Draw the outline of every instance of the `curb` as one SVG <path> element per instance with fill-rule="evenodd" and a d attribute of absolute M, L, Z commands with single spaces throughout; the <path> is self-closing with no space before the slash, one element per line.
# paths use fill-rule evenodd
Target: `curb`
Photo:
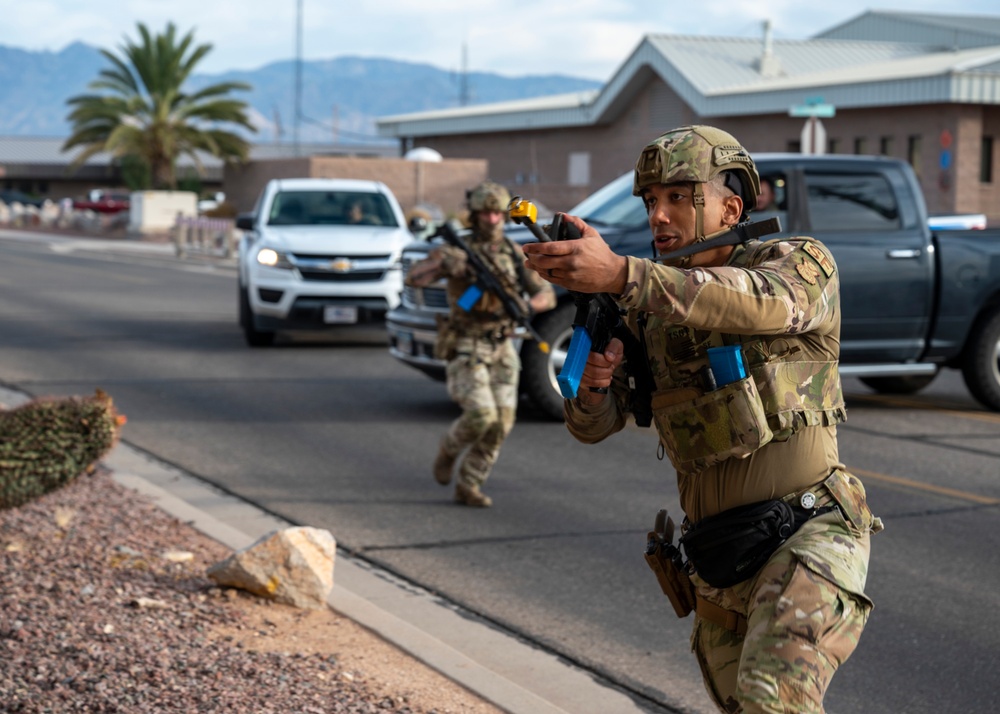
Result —
<path fill-rule="evenodd" d="M 623 692 L 595 681 L 592 674 L 537 648 L 429 592 L 338 550 L 335 568 L 334 588 L 328 600 L 330 607 L 368 629 L 440 673 L 510 714 L 641 714 L 648 711 Z M 235 551 L 245 547 L 267 534 L 293 525 L 120 441 L 104 461 L 117 482 L 151 499 L 158 507 Z M 0 386 L 0 403 L 13 407 L 29 399 L 25 394 Z"/>

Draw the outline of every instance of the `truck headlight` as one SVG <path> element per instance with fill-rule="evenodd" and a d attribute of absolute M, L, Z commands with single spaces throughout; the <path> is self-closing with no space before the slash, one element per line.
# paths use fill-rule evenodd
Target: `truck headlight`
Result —
<path fill-rule="evenodd" d="M 273 250 L 275 249 L 265 247 L 259 250 L 256 257 L 258 264 L 268 267 L 290 269 L 293 267 L 288 257 L 285 253 Z"/>

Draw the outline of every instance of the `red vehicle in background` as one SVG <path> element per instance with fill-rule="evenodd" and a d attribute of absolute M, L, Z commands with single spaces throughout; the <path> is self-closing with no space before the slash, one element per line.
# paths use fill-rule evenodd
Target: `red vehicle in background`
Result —
<path fill-rule="evenodd" d="M 90 210 L 98 213 L 113 214 L 129 210 L 130 206 L 130 194 L 123 190 L 116 190 L 96 189 L 89 192 L 87 199 L 77 199 L 73 201 L 73 208 L 79 210 Z"/>

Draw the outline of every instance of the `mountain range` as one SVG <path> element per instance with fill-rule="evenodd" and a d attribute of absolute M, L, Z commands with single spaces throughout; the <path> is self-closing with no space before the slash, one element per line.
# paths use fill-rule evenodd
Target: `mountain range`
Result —
<path fill-rule="evenodd" d="M 599 88 L 601 82 L 563 75 L 536 75 L 511 77 L 485 72 L 458 73 L 423 64 L 384 59 L 345 56 L 326 60 L 303 61 L 301 65 L 302 89 L 298 137 L 304 141 L 343 141 L 352 143 L 377 140 L 374 124 L 376 117 L 460 106 L 460 96 L 466 96 L 468 105 L 529 98 Z M 78 41 L 58 52 L 26 50 L 0 45 L 0 136 L 65 136 L 69 134 L 67 98 L 89 92 L 87 84 L 97 78 L 101 69 L 111 66 L 97 48 Z M 193 90 L 216 82 L 239 81 L 249 84 L 253 90 L 233 94 L 250 106 L 251 120 L 259 130 L 254 139 L 261 142 L 291 140 L 294 130 L 296 61 L 288 60 L 269 63 L 257 69 L 192 75 L 186 88 Z"/>

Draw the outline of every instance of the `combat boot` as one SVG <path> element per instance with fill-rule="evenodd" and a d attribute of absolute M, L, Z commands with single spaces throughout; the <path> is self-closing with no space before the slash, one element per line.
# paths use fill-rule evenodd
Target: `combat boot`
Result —
<path fill-rule="evenodd" d="M 460 483 L 456 485 L 455 495 L 454 499 L 456 503 L 469 506 L 486 508 L 492 506 L 492 499 L 480 491 L 478 487 L 474 486 L 467 486 Z"/>
<path fill-rule="evenodd" d="M 442 445 L 439 450 L 434 462 L 433 469 L 433 474 L 436 481 L 441 485 L 446 486 L 451 482 L 453 469 L 456 457 L 448 454 Z"/>

